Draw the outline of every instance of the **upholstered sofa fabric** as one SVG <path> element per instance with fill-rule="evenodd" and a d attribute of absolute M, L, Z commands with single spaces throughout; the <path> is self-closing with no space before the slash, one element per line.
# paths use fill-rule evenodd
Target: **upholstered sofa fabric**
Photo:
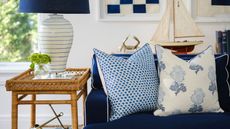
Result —
<path fill-rule="evenodd" d="M 215 60 L 216 60 L 216 66 L 217 72 L 216 70 L 217 78 L 218 94 L 219 98 L 219 102 L 222 109 L 226 112 L 230 112 L 230 98 L 229 89 L 230 91 L 229 86 L 230 88 L 229 83 L 229 74 L 228 70 L 230 70 L 229 63 L 229 55 L 227 54 L 223 54 L 225 55 L 217 56 Z"/>
<path fill-rule="evenodd" d="M 124 116 L 139 112 L 153 111 L 155 108 L 156 110 L 157 102 L 158 86 L 159 84 L 153 55 L 150 46 L 147 44 L 140 49 L 127 59 L 122 58 L 110 55 L 96 49 L 94 49 L 95 54 L 103 74 L 105 81 L 106 89 L 111 106 L 110 121 L 115 120 L 120 118 Z"/>
<path fill-rule="evenodd" d="M 96 59 L 94 54 L 92 60 L 91 83 L 92 89 L 87 97 L 85 115 L 86 113 L 86 125 L 84 129 L 156 129 L 171 129 L 229 129 L 230 125 L 230 114 L 228 113 L 230 108 L 230 101 L 228 85 L 227 86 L 226 78 L 228 78 L 228 83 L 230 80 L 228 77 L 228 73 L 225 68 L 227 64 L 228 71 L 230 69 L 230 65 L 228 63 L 228 55 L 215 55 L 216 61 L 217 80 L 218 90 L 219 99 L 221 108 L 226 111 L 223 113 L 207 113 L 197 114 L 175 115 L 164 117 L 153 116 L 152 112 L 140 114 L 130 115 L 114 121 L 108 122 L 107 120 L 109 113 L 110 106 L 107 100 L 107 97 L 103 91 L 101 82 L 98 72 Z M 179 55 L 177 56 L 185 60 L 189 60 L 195 57 L 197 55 Z M 126 59 L 130 57 L 130 54 L 116 54 L 113 56 L 121 57 Z M 155 59 L 155 65 L 157 66 L 158 63 L 156 55 L 154 55 Z M 159 119 L 162 121 L 155 121 Z M 166 128 L 167 124 L 169 127 Z"/>
<path fill-rule="evenodd" d="M 107 122 L 109 119 L 109 110 L 108 99 L 102 88 L 100 89 L 92 89 L 87 97 L 86 104 L 85 102 L 86 112 L 86 119 L 87 124 L 90 123 L 100 123 Z"/>
<path fill-rule="evenodd" d="M 128 116 L 122 118 L 111 122 L 105 123 L 90 124 L 85 127 L 84 129 L 229 129 L 230 123 L 229 124 L 230 118 L 230 113 L 214 113 L 194 114 L 173 115 L 172 116 L 162 117 L 152 115 L 152 113 L 141 113 L 139 114 L 135 114 Z"/>

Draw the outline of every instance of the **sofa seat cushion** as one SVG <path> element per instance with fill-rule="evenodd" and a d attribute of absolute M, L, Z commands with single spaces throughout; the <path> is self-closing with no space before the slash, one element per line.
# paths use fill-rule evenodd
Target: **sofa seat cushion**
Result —
<path fill-rule="evenodd" d="M 128 116 L 122 118 L 111 122 L 106 123 L 92 124 L 87 125 L 84 129 L 229 129 L 230 127 L 230 113 L 213 113 L 193 114 L 185 114 L 175 115 L 164 117 L 155 116 L 150 113 L 149 114 L 145 114 L 141 113 L 143 114 L 135 114 Z"/>

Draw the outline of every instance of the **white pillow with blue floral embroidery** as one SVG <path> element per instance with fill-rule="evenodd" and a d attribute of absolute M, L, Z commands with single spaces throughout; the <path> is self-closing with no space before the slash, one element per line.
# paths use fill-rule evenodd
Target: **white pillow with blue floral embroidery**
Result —
<path fill-rule="evenodd" d="M 109 98 L 111 112 L 110 113 L 110 121 L 112 121 L 131 114 L 141 112 L 146 112 L 155 110 L 157 107 L 157 98 L 159 82 L 155 65 L 154 58 L 153 54 L 149 45 L 147 44 L 140 49 L 132 55 L 127 59 L 110 55 L 96 49 L 93 49 L 101 69 L 105 82 L 107 92 L 108 100 Z"/>
<path fill-rule="evenodd" d="M 156 50 L 158 59 L 158 63 L 159 67 L 158 66 L 160 82 L 158 98 L 158 110 L 154 111 L 154 115 L 160 116 L 164 116 L 178 114 L 190 113 L 213 112 L 223 112 L 219 105 L 217 88 L 215 59 L 212 48 L 211 46 L 201 53 L 195 57 L 188 61 L 182 59 L 172 54 L 170 50 L 164 48 L 156 44 Z"/>

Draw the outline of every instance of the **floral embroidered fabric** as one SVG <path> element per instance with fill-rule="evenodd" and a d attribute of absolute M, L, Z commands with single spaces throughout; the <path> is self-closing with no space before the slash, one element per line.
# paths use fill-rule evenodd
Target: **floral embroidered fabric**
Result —
<path fill-rule="evenodd" d="M 181 59 L 173 54 L 172 54 L 170 50 L 165 49 L 157 44 L 156 49 L 159 66 L 158 71 L 159 69 L 159 74 L 160 82 L 158 98 L 158 110 L 155 111 L 154 114 L 160 116 L 164 116 L 176 114 L 187 113 L 215 112 L 220 112 L 222 110 L 219 105 L 217 88 L 215 62 L 215 58 L 212 49 L 212 47 L 208 47 L 206 50 L 199 54 L 194 58 L 188 61 Z"/>

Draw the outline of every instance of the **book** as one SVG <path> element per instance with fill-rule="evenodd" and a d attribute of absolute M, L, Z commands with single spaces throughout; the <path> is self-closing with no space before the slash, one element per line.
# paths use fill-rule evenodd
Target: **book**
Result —
<path fill-rule="evenodd" d="M 228 49 L 227 38 L 227 33 L 228 32 L 224 31 L 222 33 L 222 45 L 223 53 L 228 53 Z"/>
<path fill-rule="evenodd" d="M 222 31 L 216 31 L 216 37 L 217 49 L 217 53 L 225 53 L 223 51 L 222 38 Z"/>
<path fill-rule="evenodd" d="M 227 49 L 227 53 L 230 54 L 230 30 L 226 30 L 226 35 Z"/>

